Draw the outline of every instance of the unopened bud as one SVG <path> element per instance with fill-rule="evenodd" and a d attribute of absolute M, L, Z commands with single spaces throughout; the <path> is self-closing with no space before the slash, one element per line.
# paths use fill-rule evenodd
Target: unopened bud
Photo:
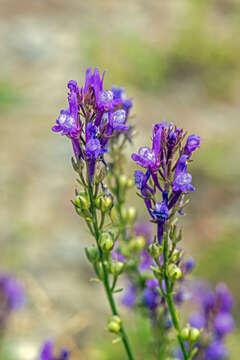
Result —
<path fill-rule="evenodd" d="M 88 210 L 90 205 L 90 202 L 88 194 L 87 194 L 83 191 L 79 193 L 75 198 L 74 203 L 77 208 L 81 210 Z"/>
<path fill-rule="evenodd" d="M 167 273 L 170 278 L 178 280 L 179 279 L 182 277 L 182 272 L 180 268 L 178 266 L 174 264 L 169 264 L 171 265 L 168 265 L 167 269 Z"/>
<path fill-rule="evenodd" d="M 163 248 L 159 245 L 161 244 L 156 243 L 152 243 L 148 248 L 149 253 L 155 258 L 158 258 L 161 254 L 163 250 Z"/>
<path fill-rule="evenodd" d="M 128 222 L 133 223 L 135 221 L 137 213 L 136 208 L 131 206 L 131 208 L 130 206 L 127 210 L 126 218 L 127 216 L 127 221 L 130 221 Z"/>
<path fill-rule="evenodd" d="M 190 329 L 189 325 L 185 326 L 181 331 L 181 338 L 186 341 L 190 340 L 189 339 Z"/>
<path fill-rule="evenodd" d="M 126 175 L 120 175 L 119 179 L 119 183 L 122 188 L 125 188 L 126 187 L 128 183 L 128 179 Z"/>
<path fill-rule="evenodd" d="M 94 247 L 94 246 L 90 246 L 92 247 L 85 248 L 85 252 L 88 259 L 91 263 L 95 263 L 97 261 L 98 257 L 98 252 L 97 248 Z"/>
<path fill-rule="evenodd" d="M 130 188 L 132 188 L 134 185 L 134 180 L 132 179 L 128 179 L 127 183 L 127 187 Z"/>
<path fill-rule="evenodd" d="M 110 267 L 110 271 L 113 275 L 118 276 L 123 272 L 124 268 L 124 263 L 119 261 L 115 261 L 111 263 Z"/>
<path fill-rule="evenodd" d="M 190 331 L 189 340 L 193 342 L 195 342 L 200 338 L 201 332 L 199 329 L 195 328 L 191 328 Z"/>
<path fill-rule="evenodd" d="M 101 210 L 103 212 L 105 212 L 111 209 L 113 204 L 113 200 L 111 195 L 110 194 L 108 195 L 102 195 L 96 199 L 95 203 L 97 208 Z"/>
<path fill-rule="evenodd" d="M 130 249 L 137 251 L 139 251 L 143 249 L 145 245 L 145 240 L 144 236 L 138 236 L 132 239 L 131 240 L 129 246 L 130 244 Z"/>
<path fill-rule="evenodd" d="M 118 333 L 120 331 L 121 327 L 121 320 L 118 316 L 114 316 L 110 318 L 108 322 L 108 331 L 115 333 Z"/>
<path fill-rule="evenodd" d="M 100 236 L 99 243 L 103 251 L 108 251 L 112 250 L 112 249 L 114 245 L 114 241 L 113 234 L 112 234 L 109 232 L 103 232 Z"/>
<path fill-rule="evenodd" d="M 176 248 L 173 252 L 172 257 L 171 255 L 171 259 L 174 263 L 178 262 L 179 258 L 180 260 L 181 255 L 181 251 L 177 249 Z"/>

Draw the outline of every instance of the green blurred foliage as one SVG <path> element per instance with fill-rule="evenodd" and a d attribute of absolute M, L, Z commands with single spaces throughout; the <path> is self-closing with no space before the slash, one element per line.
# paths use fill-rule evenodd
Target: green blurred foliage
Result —
<path fill-rule="evenodd" d="M 14 85 L 10 82 L 6 80 L 0 80 L 0 112 L 4 112 L 11 108 L 11 107 L 16 105 L 20 102 L 21 96 Z"/>
<path fill-rule="evenodd" d="M 106 36 L 108 41 L 103 41 L 104 35 L 100 33 L 87 33 L 85 46 L 88 58 L 91 65 L 101 64 L 101 67 L 106 69 L 123 83 L 128 82 L 134 86 L 148 91 L 167 90 L 170 85 L 183 81 L 191 81 L 204 92 L 205 96 L 222 100 L 227 100 L 233 96 L 235 85 L 235 76 L 239 71 L 240 44 L 236 40 L 239 28 L 233 24 L 230 32 L 223 37 L 219 36 L 216 30 L 211 30 L 205 20 L 209 13 L 210 2 L 198 2 L 190 1 L 185 13 L 183 24 L 175 37 L 164 44 L 151 42 L 145 38 L 133 33 L 124 34 L 124 32 Z"/>

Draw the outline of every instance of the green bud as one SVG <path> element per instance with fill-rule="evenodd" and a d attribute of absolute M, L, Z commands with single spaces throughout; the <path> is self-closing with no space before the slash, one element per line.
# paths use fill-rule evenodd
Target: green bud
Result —
<path fill-rule="evenodd" d="M 187 326 L 186 326 L 182 329 L 180 334 L 182 339 L 186 341 L 190 340 L 189 339 L 190 332 L 190 328 L 188 324 Z"/>
<path fill-rule="evenodd" d="M 140 251 L 144 248 L 145 244 L 145 240 L 144 236 L 138 236 L 132 239 L 131 240 L 129 245 L 130 249 L 136 251 Z"/>
<path fill-rule="evenodd" d="M 191 328 L 190 331 L 189 340 L 193 342 L 195 342 L 200 338 L 201 332 L 199 329 L 195 328 Z"/>
<path fill-rule="evenodd" d="M 87 194 L 83 191 L 76 195 L 74 202 L 75 206 L 79 209 L 83 211 L 86 210 L 88 210 L 90 206 L 90 200 L 88 194 Z"/>
<path fill-rule="evenodd" d="M 113 321 L 117 322 L 120 326 L 122 322 L 119 316 L 117 315 L 113 315 L 115 316 L 112 316 L 110 320 Z"/>
<path fill-rule="evenodd" d="M 108 326 L 108 331 L 115 333 L 118 333 L 120 330 L 120 325 L 114 321 L 113 321 L 109 323 Z"/>
<path fill-rule="evenodd" d="M 114 245 L 114 235 L 109 232 L 103 232 L 100 236 L 99 243 L 103 251 L 111 251 Z"/>
<path fill-rule="evenodd" d="M 110 271 L 113 275 L 118 276 L 123 272 L 124 268 L 124 264 L 123 262 L 115 261 L 111 263 L 110 267 Z"/>
<path fill-rule="evenodd" d="M 111 209 L 113 205 L 113 200 L 111 195 L 102 195 L 98 197 L 95 202 L 96 207 L 102 211 L 103 212 L 105 212 Z"/>
<path fill-rule="evenodd" d="M 134 180 L 132 179 L 128 179 L 127 183 L 127 187 L 130 188 L 132 188 L 134 185 Z"/>
<path fill-rule="evenodd" d="M 136 208 L 131 206 L 131 208 L 130 206 L 127 210 L 126 218 L 127 216 L 127 221 L 129 221 L 129 223 L 133 223 L 135 221 L 137 213 Z"/>
<path fill-rule="evenodd" d="M 118 316 L 114 316 L 110 318 L 108 322 L 108 331 L 115 333 L 118 333 L 120 331 L 121 327 L 121 320 Z"/>
<path fill-rule="evenodd" d="M 149 253 L 155 258 L 158 258 L 161 254 L 163 250 L 163 248 L 157 243 L 152 243 L 148 248 Z"/>
<path fill-rule="evenodd" d="M 176 249 L 175 249 L 171 257 L 171 260 L 175 263 L 179 260 L 182 253 L 180 250 Z"/>
<path fill-rule="evenodd" d="M 94 246 L 90 246 L 92 247 L 85 248 L 85 252 L 88 259 L 91 263 L 95 263 L 97 261 L 98 257 L 98 252 L 97 248 L 94 247 Z"/>
<path fill-rule="evenodd" d="M 125 188 L 126 187 L 128 183 L 128 179 L 126 175 L 120 175 L 119 179 L 119 183 L 122 188 Z"/>
<path fill-rule="evenodd" d="M 121 211 L 121 216 L 124 221 L 127 221 L 127 210 L 124 208 L 122 208 Z"/>
<path fill-rule="evenodd" d="M 182 272 L 180 268 L 178 266 L 174 264 L 169 264 L 171 265 L 168 265 L 167 269 L 167 273 L 170 278 L 178 280 L 179 279 L 182 277 Z"/>
<path fill-rule="evenodd" d="M 101 205 L 100 209 L 104 212 L 111 209 L 113 204 L 113 200 L 111 196 L 103 196 Z"/>

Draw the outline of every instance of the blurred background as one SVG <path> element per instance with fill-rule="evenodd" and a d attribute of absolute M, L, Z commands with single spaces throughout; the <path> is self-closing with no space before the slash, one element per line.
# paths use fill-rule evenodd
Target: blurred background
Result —
<path fill-rule="evenodd" d="M 232 360 L 239 359 L 240 349 L 239 336 L 240 314 L 240 246 L 239 235 L 240 185 L 239 147 L 240 115 L 240 0 L 176 0 L 162 1 L 124 0 L 120 1 L 106 0 L 41 0 L 37 1 L 0 0 L 0 118 L 0 168 L 0 227 L 1 237 L 0 268 L 18 277 L 24 284 L 27 295 L 26 306 L 12 317 L 1 347 L 1 359 L 35 360 L 43 340 L 50 337 L 56 338 L 59 345 L 69 346 L 72 350 L 73 359 L 109 359 L 106 354 L 112 339 L 105 331 L 107 307 L 101 285 L 89 282 L 92 274 L 84 254 L 84 247 L 91 242 L 82 222 L 76 215 L 70 201 L 74 193 L 75 175 L 71 167 L 71 143 L 50 131 L 61 108 L 65 108 L 67 93 L 66 84 L 69 79 L 76 79 L 81 84 L 88 66 L 98 66 L 102 71 L 106 69 L 105 86 L 124 86 L 127 94 L 134 102 L 134 122 L 138 129 L 134 144 L 126 149 L 127 155 L 136 150 L 140 144 L 149 143 L 153 123 L 165 119 L 203 137 L 201 150 L 194 155 L 193 172 L 193 183 L 196 189 L 184 218 L 184 244 L 187 254 L 192 254 L 197 260 L 196 274 L 204 277 L 214 285 L 220 280 L 227 283 L 235 298 L 235 318 L 238 326 L 228 342 Z M 146 219 L 146 212 L 132 190 L 130 201 L 140 205 L 140 219 Z M 132 176 L 133 166 L 129 165 L 128 175 Z M 121 345 L 115 345 L 117 350 L 121 353 Z"/>

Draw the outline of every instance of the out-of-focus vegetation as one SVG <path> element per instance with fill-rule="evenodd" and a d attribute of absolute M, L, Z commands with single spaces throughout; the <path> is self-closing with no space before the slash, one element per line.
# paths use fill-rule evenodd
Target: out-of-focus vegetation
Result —
<path fill-rule="evenodd" d="M 185 11 L 180 28 L 173 37 L 162 44 L 158 40 L 150 41 L 138 34 L 121 32 L 109 37 L 107 41 L 103 40 L 102 33 L 88 32 L 86 38 L 86 46 L 88 57 L 93 66 L 96 63 L 103 65 L 110 70 L 114 77 L 124 82 L 129 82 L 133 85 L 146 91 L 164 91 L 178 82 L 185 82 L 190 81 L 202 91 L 202 95 L 220 100 L 226 100 L 232 97 L 235 89 L 236 76 L 239 72 L 240 68 L 239 58 L 240 54 L 240 45 L 236 40 L 240 28 L 238 22 L 240 15 L 239 6 L 235 8 L 231 18 L 232 22 L 231 31 L 221 34 L 217 28 L 211 29 L 211 19 L 212 5 L 206 1 L 194 3 L 190 1 Z"/>

